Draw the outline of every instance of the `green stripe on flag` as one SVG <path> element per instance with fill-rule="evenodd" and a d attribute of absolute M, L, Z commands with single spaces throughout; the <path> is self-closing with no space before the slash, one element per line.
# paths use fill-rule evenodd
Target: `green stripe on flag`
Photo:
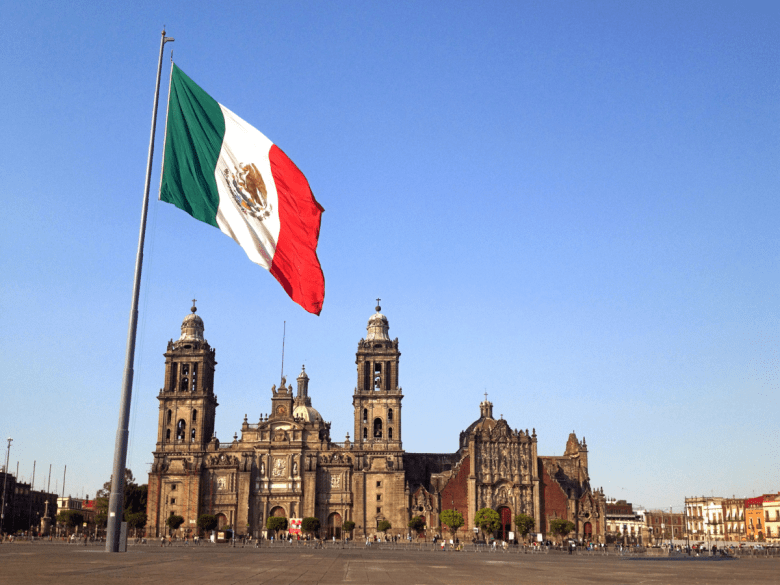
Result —
<path fill-rule="evenodd" d="M 216 218 L 219 202 L 219 197 L 215 177 L 215 170 L 225 132 L 225 121 L 219 104 L 207 94 L 176 66 L 173 67 L 169 100 L 163 171 L 161 186 L 161 200 L 172 204 L 199 220 L 217 227 Z"/>

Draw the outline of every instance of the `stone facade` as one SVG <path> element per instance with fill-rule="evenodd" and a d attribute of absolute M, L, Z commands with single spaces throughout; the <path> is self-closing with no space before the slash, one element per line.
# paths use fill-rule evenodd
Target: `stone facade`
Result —
<path fill-rule="evenodd" d="M 3 524 L 0 528 L 0 533 L 9 533 L 24 532 L 30 529 L 34 532 L 38 531 L 41 519 L 45 517 L 48 509 L 50 519 L 56 517 L 57 511 L 57 494 L 34 490 L 29 483 L 19 482 L 14 474 L 8 473 L 7 479 L 4 471 L 0 471 L 0 501 L 2 497 L 2 489 L 5 485 L 5 512 Z"/>
<path fill-rule="evenodd" d="M 330 426 L 311 405 L 308 373 L 303 369 L 297 379 L 296 393 L 284 378 L 271 388 L 271 413 L 251 424 L 245 416 L 239 437 L 223 445 L 213 435 L 217 398 L 214 392 L 215 353 L 203 336 L 204 326 L 194 307 L 183 323 L 180 339 L 168 343 L 164 385 L 159 394 L 158 436 L 149 480 L 147 532 L 153 537 L 165 532 L 165 519 L 174 512 L 186 519 L 182 529 L 195 532 L 198 515 L 215 514 L 221 526 L 231 525 L 239 534 L 261 535 L 269 516 L 318 517 L 325 535 L 340 537 L 343 522 L 355 522 L 354 538 L 375 534 L 379 521 L 390 521 L 392 535 L 405 535 L 410 517 L 423 515 L 431 533 L 442 533 L 438 514 L 446 508 L 461 511 L 465 521 L 461 536 L 470 538 L 476 511 L 486 506 L 498 511 L 502 521 L 501 537 L 513 529 L 513 517 L 521 512 L 535 518 L 537 530 L 546 533 L 551 518 L 567 518 L 576 524 L 577 537 L 603 542 L 605 499 L 602 491 L 591 490 L 587 467 L 587 445 L 571 433 L 563 457 L 538 457 L 536 431 L 512 429 L 506 420 L 493 418 L 493 405 L 486 399 L 480 405 L 480 417 L 461 433 L 457 452 L 450 454 L 407 453 L 402 447 L 402 390 L 399 384 L 399 339 L 389 339 L 389 323 L 378 306 L 356 351 L 357 383 L 352 398 L 354 413 L 353 441 L 331 442 Z"/>

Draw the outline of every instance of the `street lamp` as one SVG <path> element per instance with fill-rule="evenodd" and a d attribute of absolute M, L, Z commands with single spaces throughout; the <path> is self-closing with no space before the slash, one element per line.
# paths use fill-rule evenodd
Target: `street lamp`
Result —
<path fill-rule="evenodd" d="M 7 440 L 8 441 L 6 462 L 5 466 L 5 470 L 3 486 L 2 506 L 2 510 L 0 512 L 0 533 L 2 533 L 4 529 L 4 518 L 6 498 L 6 488 L 8 473 L 8 469 L 10 450 L 11 444 L 13 440 L 10 436 Z"/>

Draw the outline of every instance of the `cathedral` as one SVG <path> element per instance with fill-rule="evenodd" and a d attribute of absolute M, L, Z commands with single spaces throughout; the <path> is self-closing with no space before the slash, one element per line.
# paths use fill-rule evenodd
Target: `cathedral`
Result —
<path fill-rule="evenodd" d="M 379 306 L 369 320 L 366 336 L 357 343 L 357 382 L 352 399 L 354 414 L 353 440 L 331 441 L 331 427 L 313 406 L 305 367 L 297 377 L 296 389 L 283 377 L 279 386 L 271 387 L 271 412 L 250 423 L 246 416 L 232 442 L 222 443 L 213 435 L 218 396 L 214 393 L 215 351 L 204 338 L 204 324 L 194 305 L 182 324 L 180 337 L 166 346 L 164 385 L 159 394 L 158 436 L 148 483 L 148 536 L 159 536 L 166 531 L 165 521 L 171 514 L 182 515 L 184 533 L 197 533 L 196 521 L 201 514 L 215 514 L 221 527 L 231 526 L 239 535 L 263 536 L 268 516 L 320 519 L 323 536 L 341 538 L 343 522 L 354 521 L 353 538 L 375 535 L 378 523 L 385 520 L 391 523 L 390 535 L 407 535 L 409 518 L 423 515 L 430 534 L 446 532 L 439 520 L 440 510 L 457 509 L 466 521 L 459 537 L 471 539 L 476 512 L 482 508 L 496 509 L 502 522 L 497 537 L 508 538 L 515 514 L 524 513 L 535 518 L 535 532 L 547 535 L 552 519 L 561 518 L 573 521 L 578 539 L 603 543 L 605 531 L 605 499 L 603 491 L 590 489 L 587 444 L 570 433 L 563 456 L 538 456 L 536 431 L 512 429 L 504 418 L 495 419 L 487 396 L 479 405 L 479 418 L 461 432 L 455 453 L 412 453 L 404 451 L 402 441 L 402 390 L 399 384 L 399 341 L 388 336 L 389 322 Z"/>

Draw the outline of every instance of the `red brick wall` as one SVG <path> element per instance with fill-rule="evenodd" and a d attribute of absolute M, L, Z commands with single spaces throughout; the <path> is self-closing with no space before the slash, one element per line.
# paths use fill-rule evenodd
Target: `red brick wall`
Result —
<path fill-rule="evenodd" d="M 540 491 L 541 497 L 540 513 L 542 518 L 539 527 L 544 533 L 549 533 L 549 519 L 560 518 L 568 519 L 568 497 L 557 482 L 550 477 L 541 461 L 539 461 L 541 487 Z"/>
<path fill-rule="evenodd" d="M 470 472 L 470 456 L 465 456 L 457 473 L 454 477 L 453 476 L 441 492 L 441 510 L 454 509 L 458 511 L 463 515 L 464 521 L 464 525 L 460 531 L 470 531 L 471 524 L 468 515 L 468 479 Z"/>

